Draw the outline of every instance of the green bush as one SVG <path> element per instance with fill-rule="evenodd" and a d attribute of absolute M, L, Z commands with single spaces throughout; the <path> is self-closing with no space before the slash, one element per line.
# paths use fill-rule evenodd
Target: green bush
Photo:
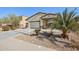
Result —
<path fill-rule="evenodd" d="M 3 26 L 2 29 L 2 31 L 7 31 L 11 28 L 8 26 Z"/>
<path fill-rule="evenodd" d="M 10 27 L 11 30 L 15 30 L 16 28 L 16 26 L 12 25 Z"/>
<path fill-rule="evenodd" d="M 37 35 L 38 35 L 40 31 L 40 29 L 35 29 L 36 36 Z"/>
<path fill-rule="evenodd" d="M 12 30 L 15 30 L 17 28 L 14 26 L 13 25 Z"/>

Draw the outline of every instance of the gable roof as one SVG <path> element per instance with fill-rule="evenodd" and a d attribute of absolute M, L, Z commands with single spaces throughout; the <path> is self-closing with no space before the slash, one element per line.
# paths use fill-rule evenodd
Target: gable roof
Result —
<path fill-rule="evenodd" d="M 57 14 L 49 13 L 48 13 L 39 12 L 31 16 L 26 19 L 28 21 L 40 21 L 40 19 L 52 19 L 57 17 Z"/>
<path fill-rule="evenodd" d="M 49 13 L 41 17 L 41 19 L 52 19 L 57 17 L 57 14 Z"/>
<path fill-rule="evenodd" d="M 29 17 L 25 20 L 30 21 L 39 21 L 40 17 L 45 16 L 43 15 L 47 15 L 45 14 L 47 13 L 39 12 L 35 14 L 30 17 Z"/>

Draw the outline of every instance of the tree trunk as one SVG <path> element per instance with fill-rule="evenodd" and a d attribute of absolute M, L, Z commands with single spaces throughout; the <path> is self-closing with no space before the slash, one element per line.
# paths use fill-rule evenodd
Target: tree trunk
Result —
<path fill-rule="evenodd" d="M 69 39 L 67 33 L 67 31 L 63 31 L 62 36 L 65 40 L 66 38 Z"/>

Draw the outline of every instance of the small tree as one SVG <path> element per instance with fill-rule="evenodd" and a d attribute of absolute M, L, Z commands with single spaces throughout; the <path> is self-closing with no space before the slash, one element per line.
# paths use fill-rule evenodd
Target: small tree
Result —
<path fill-rule="evenodd" d="M 8 17 L 10 21 L 10 24 L 11 22 L 13 26 L 11 27 L 15 28 L 18 28 L 19 27 L 18 23 L 19 25 L 20 18 L 21 17 L 19 17 L 14 14 L 10 14 L 9 16 L 8 14 Z"/>
<path fill-rule="evenodd" d="M 76 16 L 75 9 L 69 12 L 68 11 L 67 7 L 63 12 L 64 13 L 58 13 L 57 18 L 56 20 L 51 23 L 53 25 L 50 27 L 62 30 L 63 34 L 62 32 L 62 37 L 65 38 L 67 38 L 68 37 L 67 32 L 70 30 L 74 30 L 72 29 L 77 30 L 79 26 L 78 27 L 78 23 L 75 21 L 74 17 Z"/>
<path fill-rule="evenodd" d="M 38 36 L 38 35 L 40 31 L 40 29 L 35 29 L 35 32 L 37 36 Z"/>

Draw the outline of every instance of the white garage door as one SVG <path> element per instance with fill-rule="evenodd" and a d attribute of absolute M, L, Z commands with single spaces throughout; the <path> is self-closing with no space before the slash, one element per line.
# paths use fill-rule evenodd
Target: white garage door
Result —
<path fill-rule="evenodd" d="M 38 22 L 30 22 L 30 27 L 33 29 L 40 28 L 40 23 Z"/>

